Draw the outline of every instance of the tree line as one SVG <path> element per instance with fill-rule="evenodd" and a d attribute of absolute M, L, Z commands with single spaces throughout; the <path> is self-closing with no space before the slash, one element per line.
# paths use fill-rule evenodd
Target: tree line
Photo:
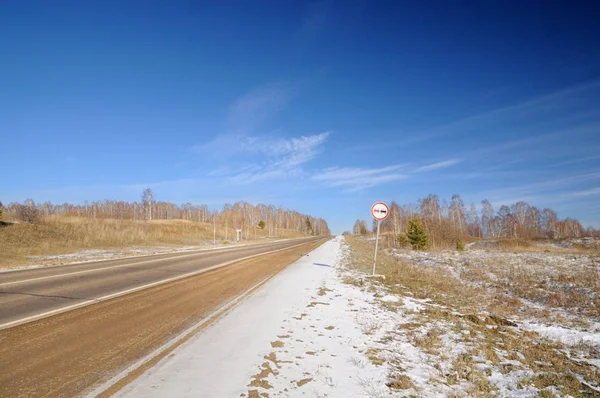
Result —
<path fill-rule="evenodd" d="M 547 208 L 540 209 L 521 200 L 509 206 L 504 204 L 496 211 L 491 203 L 485 198 L 481 203 L 480 209 L 474 203 L 467 208 L 458 194 L 453 195 L 449 202 L 445 200 L 441 201 L 436 194 L 430 194 L 425 198 L 419 199 L 418 204 L 410 204 L 400 205 L 395 202 L 391 203 L 389 216 L 381 224 L 380 228 L 383 233 L 392 233 L 395 237 L 407 231 L 410 220 L 417 218 L 428 233 L 433 246 L 439 246 L 457 241 L 468 236 L 475 238 L 515 238 L 528 239 L 545 238 L 554 239 L 577 238 L 588 236 L 600 236 L 600 231 L 591 227 L 584 228 L 577 219 L 570 218 L 560 219 L 554 210 Z M 365 220 L 356 220 L 353 229 L 353 234 L 365 234 L 370 231 Z M 374 221 L 370 229 L 373 232 L 376 225 Z"/>
<path fill-rule="evenodd" d="M 82 204 L 65 203 L 56 204 L 50 202 L 36 203 L 30 198 L 21 203 L 11 203 L 4 208 L 4 216 L 26 222 L 35 223 L 41 218 L 51 216 L 78 217 L 97 219 L 115 219 L 141 221 L 148 220 L 188 220 L 194 222 L 215 224 L 221 227 L 241 230 L 246 237 L 251 237 L 251 231 L 257 226 L 268 231 L 270 236 L 277 236 L 278 230 L 282 229 L 298 231 L 307 234 L 325 236 L 331 234 L 327 223 L 324 219 L 315 217 L 282 207 L 276 207 L 272 205 L 259 204 L 255 205 L 242 201 L 231 204 L 224 204 L 221 209 L 209 209 L 206 204 L 198 204 L 186 203 L 179 205 L 171 202 L 156 200 L 153 191 L 147 188 L 143 193 L 139 202 L 133 202 L 109 200 L 86 202 Z"/>

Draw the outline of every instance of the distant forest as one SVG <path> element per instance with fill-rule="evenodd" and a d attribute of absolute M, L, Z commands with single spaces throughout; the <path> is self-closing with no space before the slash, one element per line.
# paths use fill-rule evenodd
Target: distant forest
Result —
<path fill-rule="evenodd" d="M 169 202 L 155 200 L 154 193 L 149 189 L 145 189 L 139 202 L 132 202 L 108 200 L 88 202 L 81 204 L 73 204 L 69 203 L 55 204 L 50 202 L 36 203 L 30 198 L 23 203 L 11 203 L 4 208 L 4 216 L 11 219 L 34 223 L 46 217 L 54 216 L 95 218 L 100 219 L 155 220 L 187 220 L 200 223 L 215 223 L 220 226 L 226 226 L 233 229 L 240 229 L 250 235 L 249 230 L 258 226 L 269 231 L 269 235 L 277 236 L 277 229 L 293 230 L 312 235 L 330 235 L 329 227 L 325 220 L 284 208 L 261 204 L 253 205 L 243 201 L 224 205 L 221 210 L 209 210 L 208 206 L 204 204 L 198 205 L 187 203 L 180 205 Z"/>
<path fill-rule="evenodd" d="M 481 202 L 481 212 L 474 203 L 467 209 L 459 195 L 453 195 L 449 203 L 445 200 L 441 202 L 436 194 L 431 194 L 425 198 L 419 200 L 417 205 L 402 205 L 392 202 L 390 208 L 390 215 L 382 222 L 380 227 L 382 232 L 397 235 L 404 232 L 408 221 L 412 218 L 419 218 L 431 237 L 433 246 L 450 241 L 469 236 L 475 238 L 520 238 L 525 239 L 546 238 L 555 239 L 576 238 L 588 236 L 600 237 L 600 231 L 590 227 L 586 229 L 576 220 L 572 218 L 559 219 L 556 212 L 550 208 L 539 209 L 523 201 L 518 202 L 510 206 L 503 205 L 496 211 L 491 203 L 486 199 Z M 374 231 L 374 222 L 370 229 L 365 220 L 356 220 L 353 230 L 354 234 L 364 234 Z"/>

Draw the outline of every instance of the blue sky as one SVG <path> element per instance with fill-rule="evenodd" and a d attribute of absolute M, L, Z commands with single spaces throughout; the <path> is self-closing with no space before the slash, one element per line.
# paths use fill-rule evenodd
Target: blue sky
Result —
<path fill-rule="evenodd" d="M 158 200 L 205 203 L 212 207 L 239 200 L 281 205 L 327 219 L 335 233 L 351 228 L 355 218 L 368 218 L 371 203 L 378 200 L 412 203 L 432 192 L 449 199 L 453 193 L 460 193 L 467 204 L 487 198 L 497 207 L 523 199 L 539 207 L 553 207 L 561 217 L 574 216 L 587 225 L 600 226 L 600 51 L 599 6 L 593 2 L 499 1 L 408 2 L 360 1 L 282 2 L 106 1 L 6 1 L 0 5 L 0 128 L 2 140 L 0 199 L 6 203 L 30 197 L 37 201 L 70 202 L 107 199 L 138 200 L 143 188 L 152 187 Z"/>

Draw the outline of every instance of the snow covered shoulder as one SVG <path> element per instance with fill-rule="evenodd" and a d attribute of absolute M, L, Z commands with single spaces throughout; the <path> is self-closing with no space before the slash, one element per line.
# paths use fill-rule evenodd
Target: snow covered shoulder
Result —
<path fill-rule="evenodd" d="M 213 325 L 189 340 L 120 392 L 119 396 L 200 396 L 204 397 L 329 396 L 341 397 L 366 396 L 388 390 L 386 369 L 371 361 L 371 348 L 377 336 L 376 330 L 381 322 L 372 294 L 343 283 L 338 275 L 342 262 L 342 237 L 329 241 L 290 266 Z"/>

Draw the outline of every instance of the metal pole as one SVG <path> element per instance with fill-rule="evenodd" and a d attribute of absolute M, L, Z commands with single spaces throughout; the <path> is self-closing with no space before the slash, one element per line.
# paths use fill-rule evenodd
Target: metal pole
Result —
<path fill-rule="evenodd" d="M 378 220 L 377 225 L 377 231 L 375 248 L 374 259 L 372 275 L 375 275 L 376 264 L 378 247 L 378 243 L 380 228 L 380 220 Z"/>

